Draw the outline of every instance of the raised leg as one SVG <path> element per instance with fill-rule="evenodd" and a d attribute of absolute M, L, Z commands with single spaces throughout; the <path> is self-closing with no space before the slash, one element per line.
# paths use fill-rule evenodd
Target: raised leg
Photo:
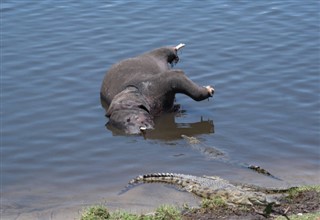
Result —
<path fill-rule="evenodd" d="M 200 101 L 213 96 L 214 92 L 214 90 L 211 86 L 207 86 L 203 87 L 198 85 L 192 81 L 186 76 L 182 70 L 172 70 L 165 72 L 164 75 L 166 78 L 168 85 L 170 85 L 170 88 L 173 93 L 181 93 L 187 95 L 196 101 Z"/>
<path fill-rule="evenodd" d="M 162 112 L 174 111 L 174 106 L 175 94 L 180 93 L 184 94 L 188 96 L 197 101 L 200 101 L 212 96 L 215 90 L 210 86 L 203 87 L 198 85 L 192 81 L 186 76 L 182 70 L 175 70 L 169 70 L 140 80 L 140 82 L 132 82 L 132 84 L 136 86 L 141 94 L 145 97 L 150 107 L 150 111 L 151 115 L 158 115 Z"/>

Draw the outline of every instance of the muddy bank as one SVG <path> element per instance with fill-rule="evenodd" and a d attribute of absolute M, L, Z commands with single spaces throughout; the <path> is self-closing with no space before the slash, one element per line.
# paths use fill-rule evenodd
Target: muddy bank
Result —
<path fill-rule="evenodd" d="M 238 207 L 232 207 L 224 205 L 220 205 L 208 207 L 202 207 L 198 209 L 186 210 L 183 214 L 183 219 L 189 220 L 194 219 L 256 219 L 274 219 L 282 215 L 286 219 L 290 219 L 289 216 L 298 214 L 302 216 L 307 213 L 316 213 L 320 219 L 320 191 L 314 190 L 315 189 L 297 192 L 296 192 L 280 199 L 280 206 L 273 206 L 268 210 L 265 206 L 245 207 L 242 206 Z"/>
<path fill-rule="evenodd" d="M 320 195 L 320 186 L 313 187 L 301 187 L 289 190 L 287 194 L 279 199 L 279 205 L 269 204 L 270 205 L 252 206 L 237 205 L 229 206 L 224 199 L 203 199 L 200 207 L 194 208 L 188 207 L 188 205 L 183 206 L 183 208 L 179 208 L 172 206 L 165 205 L 160 207 L 153 212 L 139 215 L 130 213 L 123 211 L 119 211 L 111 213 L 103 206 L 92 207 L 83 213 L 81 220 L 98 219 L 129 219 L 136 220 L 143 219 L 147 220 L 160 219 L 181 219 L 185 220 L 202 219 L 255 219 L 292 219 L 294 215 L 296 219 L 320 219 L 320 205 L 319 201 Z"/>

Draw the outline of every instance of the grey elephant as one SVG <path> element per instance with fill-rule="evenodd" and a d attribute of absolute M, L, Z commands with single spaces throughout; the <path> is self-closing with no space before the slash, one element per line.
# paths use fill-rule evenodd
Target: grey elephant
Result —
<path fill-rule="evenodd" d="M 176 110 L 174 102 L 175 100 L 175 94 L 180 93 L 187 95 L 198 102 L 213 96 L 214 91 L 213 87 L 209 86 L 202 87 L 197 85 L 186 76 L 182 70 L 176 69 L 172 69 L 172 66 L 178 62 L 179 58 L 177 54 L 178 50 L 185 46 L 180 44 L 174 47 L 163 47 L 150 51 L 138 56 L 120 61 L 112 66 L 108 71 L 104 77 L 100 92 L 101 100 L 107 112 L 106 116 L 110 118 L 108 124 L 127 134 L 137 134 L 149 129 L 154 129 L 154 118 L 165 112 L 171 112 Z"/>

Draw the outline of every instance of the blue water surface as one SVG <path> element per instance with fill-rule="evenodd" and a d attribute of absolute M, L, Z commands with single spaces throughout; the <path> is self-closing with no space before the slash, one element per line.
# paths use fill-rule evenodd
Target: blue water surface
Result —
<path fill-rule="evenodd" d="M 194 197 L 179 198 L 180 192 L 157 185 L 149 186 L 140 186 L 122 195 L 118 195 L 130 179 L 140 174 L 152 172 L 176 172 L 197 175 L 216 175 L 229 180 L 267 186 L 286 186 L 319 184 L 320 152 L 320 50 L 319 1 L 313 1 L 144 1 L 41 1 L 1 1 L 1 214 L 3 219 L 64 219 L 68 215 L 72 219 L 78 216 L 84 206 L 101 203 L 115 209 L 122 208 L 142 210 L 146 207 L 152 208 L 164 202 L 190 202 Z M 111 65 L 118 61 L 161 46 L 176 45 L 181 42 L 187 45 L 180 53 L 180 61 L 174 68 L 182 68 L 188 77 L 200 85 L 211 85 L 215 87 L 215 96 L 208 101 L 196 102 L 184 95 L 177 95 L 177 101 L 184 111 L 181 115 L 159 119 L 156 130 L 147 137 L 117 135 L 105 127 L 107 119 L 100 103 L 99 91 L 104 74 Z M 244 163 L 258 165 L 283 180 L 278 181 L 239 166 Z M 201 147 L 214 148 L 225 153 L 228 163 L 201 152 Z M 181 134 L 197 137 L 201 142 L 200 147 L 191 145 L 181 138 Z M 163 191 L 173 193 L 168 197 Z"/>

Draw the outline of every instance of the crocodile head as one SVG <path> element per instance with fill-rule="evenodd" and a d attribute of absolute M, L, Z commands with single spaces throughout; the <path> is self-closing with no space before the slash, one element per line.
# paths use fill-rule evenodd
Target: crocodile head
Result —
<path fill-rule="evenodd" d="M 273 196 L 269 196 L 263 193 L 259 192 L 252 192 L 250 197 L 248 197 L 248 198 L 252 204 L 260 205 L 273 204 L 278 205 L 280 204 L 278 200 Z"/>

